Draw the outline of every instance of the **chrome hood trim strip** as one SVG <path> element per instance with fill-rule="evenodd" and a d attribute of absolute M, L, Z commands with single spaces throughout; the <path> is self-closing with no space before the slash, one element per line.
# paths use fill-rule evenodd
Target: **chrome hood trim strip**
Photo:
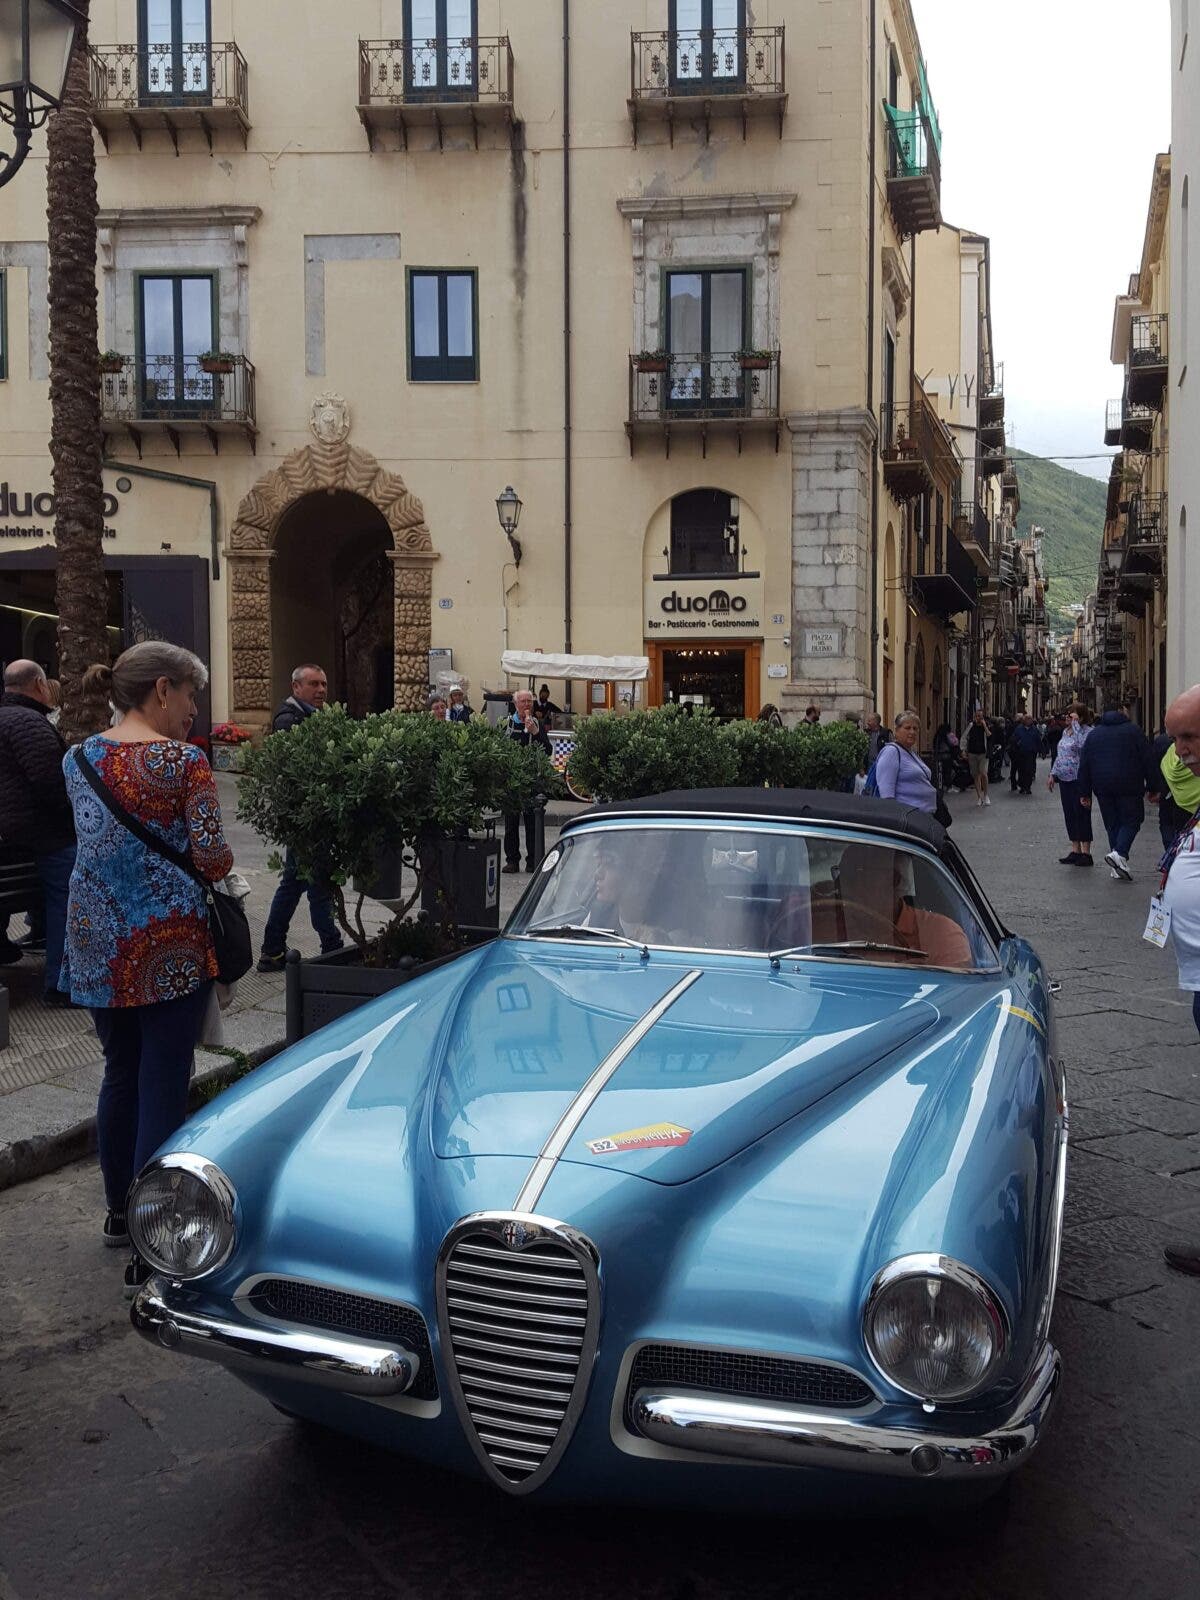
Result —
<path fill-rule="evenodd" d="M 693 969 L 668 991 L 624 1036 L 595 1070 L 565 1110 L 544 1144 L 513 1203 L 513 1212 L 524 1215 L 534 1212 L 557 1162 L 594 1103 L 625 1060 L 653 1027 L 702 975 L 702 969 Z"/>

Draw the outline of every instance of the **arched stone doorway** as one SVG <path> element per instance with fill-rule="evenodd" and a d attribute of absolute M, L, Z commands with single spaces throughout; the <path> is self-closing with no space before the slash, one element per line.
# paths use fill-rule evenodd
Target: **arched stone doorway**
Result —
<path fill-rule="evenodd" d="M 253 729 L 268 725 L 281 682 L 296 661 L 274 659 L 290 640 L 283 602 L 277 628 L 274 568 L 281 535 L 330 544 L 329 571 L 347 583 L 371 556 L 383 554 L 392 566 L 393 702 L 399 709 L 420 710 L 426 693 L 431 635 L 432 563 L 437 559 L 421 505 L 399 476 L 384 469 L 374 456 L 343 441 L 332 444 L 321 439 L 288 455 L 277 469 L 263 477 L 240 503 L 230 535 L 232 717 Z M 335 629 L 341 607 L 328 590 L 317 595 L 332 664 L 340 660 Z M 348 544 L 342 541 L 332 513 L 337 506 L 355 506 L 354 530 Z M 332 501 L 328 518 L 319 515 L 322 496 Z M 300 658 L 321 653 L 304 648 Z"/>

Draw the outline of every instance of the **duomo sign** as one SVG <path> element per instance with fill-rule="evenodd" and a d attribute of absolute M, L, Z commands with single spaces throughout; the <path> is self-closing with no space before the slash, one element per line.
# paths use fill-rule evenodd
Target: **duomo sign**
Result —
<path fill-rule="evenodd" d="M 732 574 L 727 578 L 690 579 L 676 576 L 652 579 L 645 585 L 644 624 L 646 636 L 702 635 L 732 634 L 742 637 L 762 634 L 763 582 L 757 575 L 745 578 Z"/>

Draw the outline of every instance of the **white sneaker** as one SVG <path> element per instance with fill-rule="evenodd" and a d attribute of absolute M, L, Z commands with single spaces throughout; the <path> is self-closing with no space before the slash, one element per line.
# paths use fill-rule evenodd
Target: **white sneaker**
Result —
<path fill-rule="evenodd" d="M 983 797 L 982 804 L 985 806 L 990 806 L 991 802 L 990 800 L 990 796 L 986 795 Z"/>
<path fill-rule="evenodd" d="M 1132 881 L 1132 874 L 1127 859 L 1113 849 L 1105 855 L 1105 860 L 1114 871 L 1114 875 L 1127 881 Z"/>
<path fill-rule="evenodd" d="M 1110 878 L 1115 881 L 1121 881 L 1121 874 L 1114 868 L 1110 868 Z"/>
<path fill-rule="evenodd" d="M 977 806 L 981 808 L 985 803 L 982 797 L 977 798 Z"/>

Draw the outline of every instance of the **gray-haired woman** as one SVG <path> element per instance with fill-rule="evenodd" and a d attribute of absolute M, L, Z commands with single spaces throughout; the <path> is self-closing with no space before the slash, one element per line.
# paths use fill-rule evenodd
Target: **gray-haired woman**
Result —
<path fill-rule="evenodd" d="M 193 877 L 149 846 L 121 821 L 110 801 L 178 854 L 187 854 L 200 877 L 215 883 L 230 873 L 233 857 L 224 835 L 215 781 L 203 752 L 186 742 L 196 716 L 195 694 L 208 682 L 207 668 L 193 653 L 165 643 L 146 642 L 124 652 L 113 667 L 93 666 L 84 677 L 85 693 L 107 694 L 123 719 L 107 733 L 94 735 L 68 753 L 63 765 L 73 810 L 79 847 L 71 882 L 61 986 L 91 1011 L 106 1061 L 98 1108 L 98 1143 L 108 1209 L 103 1231 L 106 1245 L 127 1244 L 126 1195 L 134 1177 L 156 1149 L 184 1120 L 193 1055 L 217 967 L 203 892 Z M 146 1270 L 135 1255 L 125 1274 L 129 1293 L 145 1280 Z M 79 756 L 99 779 L 99 791 L 89 781 Z"/>
<path fill-rule="evenodd" d="M 931 813 L 938 810 L 938 795 L 930 769 L 915 752 L 920 734 L 920 719 L 916 711 L 904 711 L 895 718 L 895 739 L 881 750 L 875 765 L 879 796 L 895 800 L 903 805 Z"/>

